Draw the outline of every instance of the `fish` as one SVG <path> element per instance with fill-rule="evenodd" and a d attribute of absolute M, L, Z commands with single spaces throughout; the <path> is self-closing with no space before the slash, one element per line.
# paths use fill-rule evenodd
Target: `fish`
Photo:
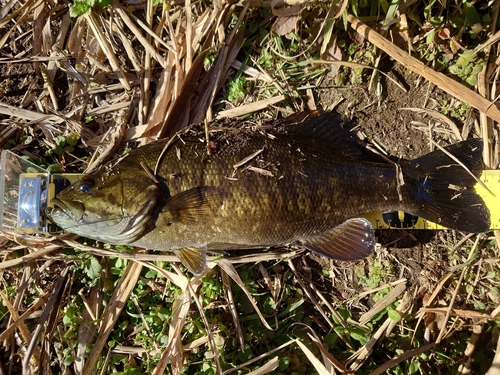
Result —
<path fill-rule="evenodd" d="M 53 222 L 63 229 L 81 236 L 111 244 L 128 245 L 154 250 L 174 252 L 192 274 L 199 275 L 206 269 L 207 252 L 265 248 L 286 244 L 297 244 L 331 259 L 353 261 L 368 257 L 375 251 L 375 228 L 362 214 L 385 211 L 403 211 L 463 232 L 486 232 L 490 227 L 490 212 L 474 188 L 483 170 L 481 138 L 465 140 L 410 161 L 392 162 L 373 160 L 351 130 L 353 122 L 336 112 L 320 111 L 304 111 L 279 120 L 259 123 L 233 120 L 189 126 L 170 138 L 159 140 L 137 148 L 120 158 L 83 177 L 57 195 L 46 213 Z"/>

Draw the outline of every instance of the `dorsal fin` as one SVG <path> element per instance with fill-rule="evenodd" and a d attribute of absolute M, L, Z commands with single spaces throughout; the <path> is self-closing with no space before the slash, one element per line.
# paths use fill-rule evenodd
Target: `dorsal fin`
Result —
<path fill-rule="evenodd" d="M 335 152 L 344 156 L 348 156 L 358 158 L 362 156 L 361 146 L 356 142 L 356 138 L 351 130 L 354 127 L 352 121 L 345 117 L 335 112 L 327 112 L 315 110 L 315 111 L 300 112 L 287 117 L 284 121 L 285 126 L 287 126 L 288 130 L 299 135 L 322 142 L 330 146 Z"/>

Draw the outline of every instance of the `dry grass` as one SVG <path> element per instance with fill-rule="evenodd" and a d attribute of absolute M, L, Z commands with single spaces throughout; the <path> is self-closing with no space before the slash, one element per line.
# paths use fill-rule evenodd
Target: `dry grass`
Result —
<path fill-rule="evenodd" d="M 498 257 L 499 230 L 492 235 L 438 234 L 430 253 L 441 253 L 447 247 L 446 257 L 435 260 L 443 274 L 422 272 L 423 281 L 410 283 L 403 275 L 409 271 L 395 256 L 380 248 L 375 258 L 351 266 L 331 265 L 326 276 L 299 269 L 298 251 L 272 251 L 223 259 L 211 257 L 206 272 L 194 278 L 180 269 L 174 256 L 115 251 L 76 241 L 73 236 L 29 236 L 5 232 L 1 234 L 0 295 L 3 315 L 0 321 L 0 374 L 61 373 L 91 374 L 140 369 L 140 362 L 154 363 L 148 368 L 152 374 L 201 372 L 204 364 L 190 362 L 195 353 L 201 352 L 210 372 L 219 374 L 240 373 L 255 374 L 301 372 L 325 374 L 381 373 L 399 364 L 414 361 L 420 374 L 452 357 L 449 369 L 461 358 L 460 374 L 471 373 L 479 343 L 490 350 L 484 361 L 491 362 L 498 335 L 500 272 Z M 64 170 L 89 172 L 111 158 L 130 140 L 142 144 L 171 135 L 189 124 L 219 117 L 236 117 L 267 109 L 263 116 L 273 116 L 315 104 L 312 95 L 298 96 L 296 88 L 287 87 L 288 77 L 282 72 L 268 72 L 251 53 L 243 54 L 249 25 L 262 27 L 274 22 L 273 32 L 286 34 L 295 30 L 306 10 L 319 7 L 316 31 L 310 31 L 307 48 L 334 51 L 328 32 L 350 3 L 346 0 L 338 7 L 306 1 L 288 6 L 273 3 L 275 18 L 268 16 L 271 4 L 256 2 L 232 4 L 221 1 L 177 2 L 155 5 L 151 1 L 110 4 L 77 18 L 70 17 L 68 4 L 41 0 L 0 1 L 0 63 L 3 68 L 0 83 L 1 145 L 13 140 L 13 152 L 35 158 L 56 147 L 58 138 L 77 132 L 84 147 L 61 154 L 56 163 Z M 484 162 L 490 167 L 498 166 L 500 113 L 496 106 L 498 66 L 486 65 L 475 91 L 423 64 L 361 22 L 351 14 L 346 19 L 365 39 L 378 47 L 378 57 L 386 53 L 411 70 L 480 112 L 476 125 L 485 142 Z M 171 313 L 163 328 L 167 342 L 151 340 L 143 348 L 137 334 L 145 331 L 151 338 L 156 327 L 137 300 L 135 289 L 144 284 L 150 293 L 158 292 Z M 246 324 L 251 320 L 258 321 L 261 331 L 283 336 L 252 357 L 229 363 L 230 351 L 243 354 L 249 344 L 258 346 Z M 238 71 L 254 83 L 255 91 L 234 105 L 223 98 L 229 81 Z M 111 332 L 128 329 L 124 311 L 133 302 L 141 332 L 130 332 L 128 343 L 115 342 Z M 105 265 L 98 276 L 82 285 L 77 278 L 87 260 Z M 221 280 L 220 296 L 204 306 L 205 282 L 212 277 Z M 222 337 L 216 311 L 227 311 L 235 344 L 230 348 L 230 337 Z M 499 37 L 493 25 L 488 39 L 478 48 L 494 58 Z M 425 111 L 448 125 L 459 139 L 462 135 L 456 124 L 431 109 L 410 109 Z M 105 274 L 117 257 L 126 262 L 116 278 Z M 303 70 L 329 65 L 331 61 L 311 60 L 305 54 Z M 74 323 L 63 321 L 77 299 L 83 315 L 74 317 Z M 21 94 L 14 97 L 4 91 L 16 75 Z M 260 292 L 277 306 L 275 312 L 265 314 Z M 284 311 L 298 309 L 303 302 L 310 307 L 304 319 Z M 335 284 L 335 291 L 317 287 L 319 279 Z M 284 300 L 289 290 L 302 296 L 294 303 Z M 346 67 L 359 68 L 364 65 L 353 62 L 333 62 Z M 310 365 L 295 362 L 281 370 L 284 356 L 294 362 L 307 361 Z M 204 66 L 212 53 L 218 56 L 213 66 Z M 240 276 L 242 269 L 255 279 L 255 284 Z M 196 327 L 204 333 L 191 336 L 187 327 Z M 160 281 L 147 279 L 144 275 L 152 270 Z M 248 55 L 252 68 L 237 59 Z M 248 313 L 242 318 L 243 301 L 248 301 Z M 400 23 L 406 22 L 406 12 L 400 7 Z M 316 86 L 316 76 L 309 81 L 308 90 Z M 401 29 L 411 48 L 412 44 L 409 33 Z M 336 336 L 335 346 L 326 343 L 331 336 Z M 375 352 L 383 347 L 384 355 L 377 357 Z M 36 140 L 24 144 L 25 136 Z M 401 273 L 389 270 L 390 264 Z M 377 286 L 370 284 L 378 276 Z"/>

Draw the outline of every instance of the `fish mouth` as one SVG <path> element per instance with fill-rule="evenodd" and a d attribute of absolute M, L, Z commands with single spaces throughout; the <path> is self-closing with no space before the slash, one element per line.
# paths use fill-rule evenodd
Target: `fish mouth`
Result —
<path fill-rule="evenodd" d="M 61 212 L 69 218 L 76 222 L 82 222 L 85 210 L 84 205 L 80 202 L 75 201 L 65 202 L 57 198 L 53 198 L 52 203 L 54 204 L 54 208 L 49 208 L 47 212 L 48 216 L 53 218 L 55 212 Z"/>

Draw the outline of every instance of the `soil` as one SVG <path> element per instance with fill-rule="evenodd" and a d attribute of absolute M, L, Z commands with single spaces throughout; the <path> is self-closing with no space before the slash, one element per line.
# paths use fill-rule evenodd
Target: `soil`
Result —
<path fill-rule="evenodd" d="M 32 80 L 36 80 L 36 76 L 33 67 L 33 63 L 20 63 L 18 64 L 0 64 L 0 76 L 2 79 L 0 86 L 2 89 L 2 101 L 12 105 L 20 105 L 27 88 Z"/>
<path fill-rule="evenodd" d="M 434 86 L 421 80 L 419 76 L 407 71 L 400 65 L 387 64 L 387 72 L 382 63 L 381 70 L 400 83 L 404 90 L 392 81 L 381 75 L 381 85 L 383 89 L 381 96 L 377 96 L 373 89 L 369 90 L 368 82 L 359 86 L 335 87 L 332 75 L 327 75 L 321 86 L 317 90 L 319 102 L 322 108 L 331 109 L 337 103 L 335 110 L 343 114 L 357 122 L 360 131 L 366 135 L 369 141 L 378 144 L 390 155 L 407 159 L 414 159 L 433 150 L 432 146 L 429 140 L 429 132 L 432 131 L 432 139 L 442 145 L 454 143 L 458 141 L 450 129 L 422 115 L 406 110 L 402 108 L 428 108 L 432 109 L 440 106 L 443 101 L 450 103 L 454 99 Z M 365 81 L 371 78 L 367 73 Z"/>

